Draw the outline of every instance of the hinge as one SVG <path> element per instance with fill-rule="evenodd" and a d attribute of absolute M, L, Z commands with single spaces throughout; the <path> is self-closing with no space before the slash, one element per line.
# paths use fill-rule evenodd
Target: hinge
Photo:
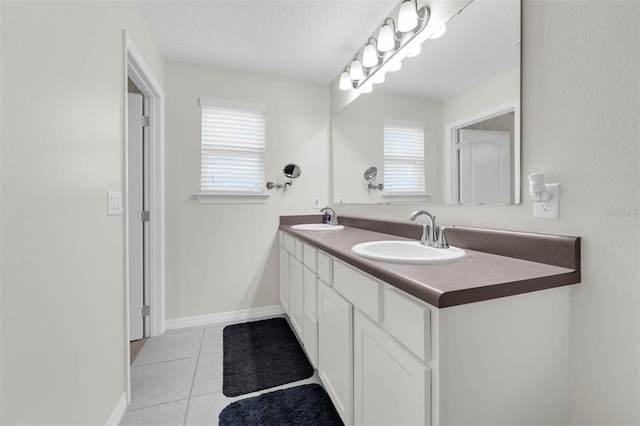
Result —
<path fill-rule="evenodd" d="M 459 142 L 455 144 L 456 151 L 457 150 L 461 150 L 462 148 L 462 144 Z"/>
<path fill-rule="evenodd" d="M 144 114 L 141 118 L 142 126 L 145 127 L 149 127 L 150 123 L 150 117 L 145 115 Z"/>
<path fill-rule="evenodd" d="M 141 212 L 141 220 L 142 222 L 146 222 L 150 221 L 150 212 L 145 210 Z"/>
<path fill-rule="evenodd" d="M 150 306 L 148 305 L 146 305 L 142 307 L 142 317 L 145 317 L 150 315 Z"/>

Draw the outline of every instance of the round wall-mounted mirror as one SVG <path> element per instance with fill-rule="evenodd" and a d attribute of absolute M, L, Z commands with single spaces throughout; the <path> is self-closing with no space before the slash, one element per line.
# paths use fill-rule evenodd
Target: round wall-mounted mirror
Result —
<path fill-rule="evenodd" d="M 372 182 L 376 179 L 377 175 L 377 169 L 374 165 L 365 170 L 364 175 L 364 179 L 368 182 Z"/>
<path fill-rule="evenodd" d="M 283 170 L 284 175 L 289 179 L 293 179 L 299 177 L 301 173 L 301 171 L 300 167 L 296 164 L 290 163 L 285 166 Z"/>

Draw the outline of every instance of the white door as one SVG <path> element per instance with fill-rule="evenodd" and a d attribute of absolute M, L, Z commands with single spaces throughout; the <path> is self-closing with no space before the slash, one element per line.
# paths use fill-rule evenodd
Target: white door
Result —
<path fill-rule="evenodd" d="M 508 204 L 511 200 L 511 175 L 510 132 L 461 129 L 459 135 L 460 203 L 465 204 Z"/>
<path fill-rule="evenodd" d="M 128 237 L 129 241 L 129 288 L 130 340 L 138 340 L 144 337 L 144 319 L 143 312 L 145 289 L 146 266 L 145 257 L 145 224 L 149 223 L 142 221 L 142 212 L 145 208 L 145 152 L 144 145 L 146 137 L 142 120 L 144 108 L 144 99 L 141 94 L 128 93 L 128 170 L 127 207 L 130 220 Z"/>

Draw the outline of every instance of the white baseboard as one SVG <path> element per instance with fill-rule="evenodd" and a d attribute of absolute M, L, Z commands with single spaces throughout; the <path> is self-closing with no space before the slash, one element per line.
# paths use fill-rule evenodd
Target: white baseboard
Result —
<path fill-rule="evenodd" d="M 171 330 L 192 327 L 209 325 L 213 325 L 237 321 L 244 321 L 264 317 L 280 315 L 286 313 L 281 305 L 274 305 L 272 306 L 214 314 L 197 316 L 166 320 L 165 323 L 165 330 Z"/>
<path fill-rule="evenodd" d="M 127 406 L 127 398 L 126 393 L 123 393 L 120 398 L 108 420 L 107 421 L 106 426 L 118 426 L 126 410 Z"/>

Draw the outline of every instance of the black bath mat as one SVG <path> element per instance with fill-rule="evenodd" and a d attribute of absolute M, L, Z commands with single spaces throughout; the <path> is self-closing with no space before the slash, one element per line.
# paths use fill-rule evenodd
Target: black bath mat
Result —
<path fill-rule="evenodd" d="M 230 397 L 241 395 L 312 377 L 313 369 L 285 318 L 274 318 L 265 320 L 233 325 L 225 327 L 223 331 L 223 394 Z"/>
<path fill-rule="evenodd" d="M 309 384 L 267 393 L 258 396 L 237 401 L 226 407 L 219 415 L 219 426 L 250 425 L 317 425 L 330 426 L 343 424 L 329 397 L 323 388 L 317 384 Z"/>

